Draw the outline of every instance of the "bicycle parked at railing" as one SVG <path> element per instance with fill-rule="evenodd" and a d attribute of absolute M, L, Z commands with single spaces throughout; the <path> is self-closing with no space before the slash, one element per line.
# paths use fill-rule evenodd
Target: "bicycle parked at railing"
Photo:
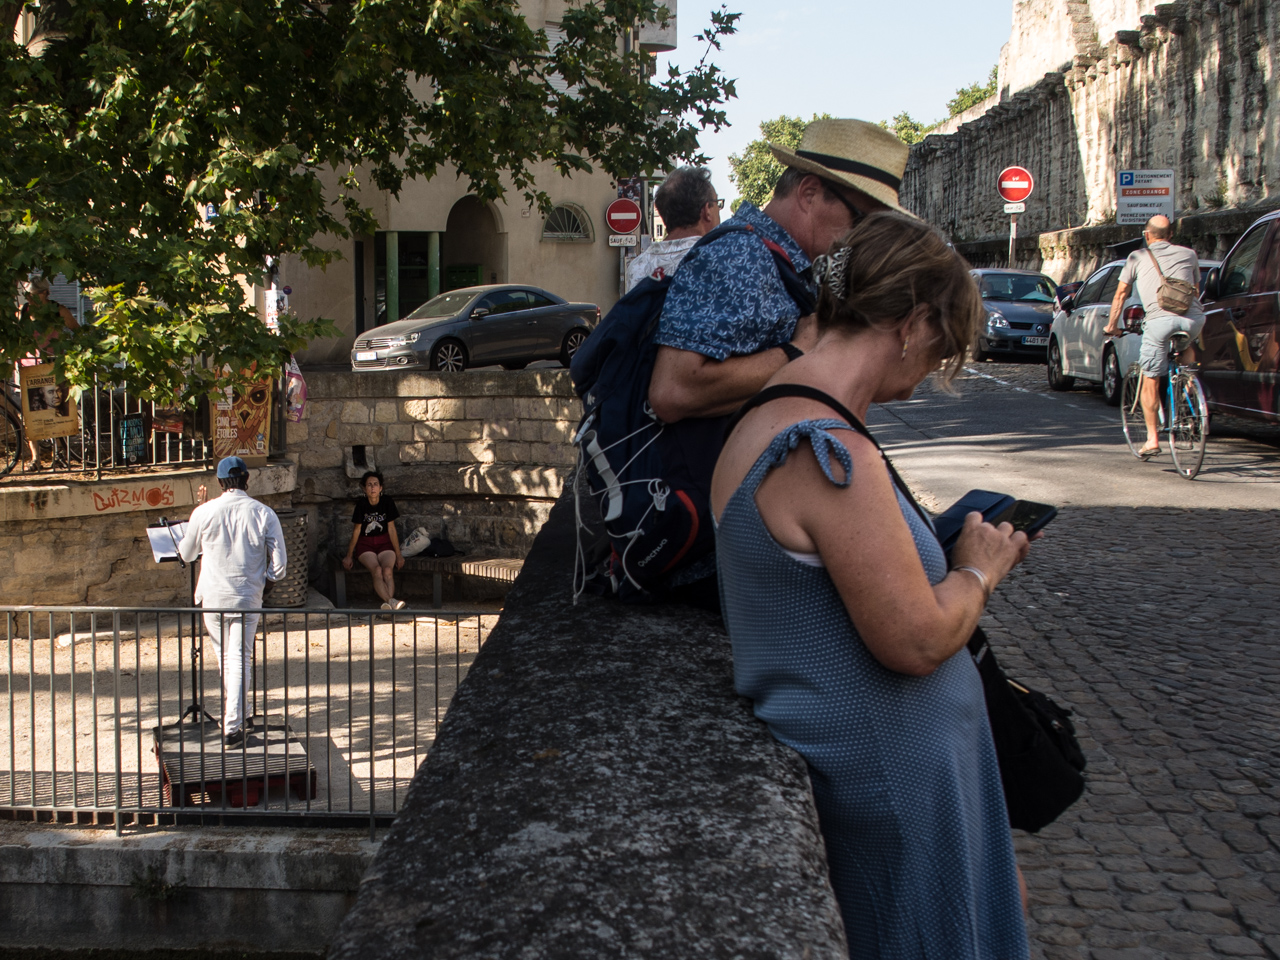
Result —
<path fill-rule="evenodd" d="M 1168 435 L 1171 455 L 1177 472 L 1186 479 L 1194 479 L 1201 467 L 1209 429 L 1209 420 L 1205 395 L 1194 367 L 1182 363 L 1179 356 L 1191 345 L 1191 338 L 1185 333 L 1175 333 L 1169 343 L 1169 372 L 1162 380 L 1157 420 L 1159 432 Z M 1141 399 L 1142 372 L 1135 361 L 1129 367 L 1123 383 L 1120 408 L 1123 431 L 1130 450 L 1138 459 L 1149 459 L 1152 454 L 1142 452 L 1146 431 Z"/>

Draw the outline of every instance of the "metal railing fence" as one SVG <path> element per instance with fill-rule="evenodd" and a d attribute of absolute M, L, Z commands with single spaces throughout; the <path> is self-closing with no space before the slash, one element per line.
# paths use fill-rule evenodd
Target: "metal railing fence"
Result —
<path fill-rule="evenodd" d="M 214 459 L 214 415 L 211 405 L 203 405 L 193 412 L 141 400 L 123 388 L 98 384 L 82 393 L 78 405 L 79 431 L 70 436 L 33 442 L 40 461 L 34 459 L 22 422 L 22 404 L 16 381 L 8 381 L 0 401 L 5 422 L 0 433 L 0 468 L 12 476 L 71 473 L 101 478 L 104 473 L 117 473 L 149 467 L 187 468 L 211 465 Z M 286 447 L 286 415 L 282 380 L 272 383 L 268 456 L 283 453 Z"/>
<path fill-rule="evenodd" d="M 175 823 L 368 824 L 371 831 L 393 818 L 460 682 L 498 617 L 494 612 L 307 610 L 218 611 L 187 608 L 156 609 L 0 606 L 0 674 L 0 817 L 75 822 L 160 824 Z M 230 656 L 226 643 L 214 644 L 204 628 L 204 613 L 261 616 L 253 635 L 249 680 L 244 692 L 245 740 L 228 746 L 221 723 L 227 704 L 218 651 Z"/>

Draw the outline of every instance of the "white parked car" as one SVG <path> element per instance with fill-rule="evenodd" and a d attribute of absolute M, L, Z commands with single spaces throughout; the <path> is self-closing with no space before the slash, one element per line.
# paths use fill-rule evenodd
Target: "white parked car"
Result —
<path fill-rule="evenodd" d="M 1074 297 L 1067 297 L 1052 321 L 1047 349 L 1047 377 L 1051 389 L 1061 391 L 1072 389 L 1077 379 L 1101 384 L 1106 403 L 1118 406 L 1124 373 L 1139 357 L 1141 341 L 1140 335 L 1145 312 L 1134 289 L 1124 303 L 1121 323 L 1129 334 L 1115 338 L 1106 338 L 1103 333 L 1125 260 L 1116 260 L 1106 264 L 1093 273 Z M 1209 269 L 1220 265 L 1219 261 L 1201 259 L 1201 291 Z"/>

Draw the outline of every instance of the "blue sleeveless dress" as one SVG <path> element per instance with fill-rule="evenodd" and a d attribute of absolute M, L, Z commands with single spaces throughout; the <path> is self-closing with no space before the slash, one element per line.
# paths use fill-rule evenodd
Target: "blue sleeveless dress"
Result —
<path fill-rule="evenodd" d="M 770 469 L 782 464 L 803 439 L 809 442 L 826 477 L 836 484 L 829 465 L 833 455 L 843 464 L 846 478 L 853 472 L 850 452 L 828 431 L 852 428 L 838 419 L 798 422 L 775 437 L 725 507 L 716 532 L 722 606 L 732 643 L 736 690 L 754 701 L 754 711 L 777 739 L 798 751 L 807 761 L 827 852 L 832 884 L 843 915 L 851 957 L 861 960 L 1020 960 L 1029 956 L 1010 830 L 980 679 L 968 651 L 962 649 L 926 678 L 894 673 L 875 660 L 861 641 L 826 570 L 794 559 L 771 537 L 755 505 L 755 492 Z M 931 529 L 899 490 L 899 502 L 931 584 L 947 574 L 946 559 Z"/>

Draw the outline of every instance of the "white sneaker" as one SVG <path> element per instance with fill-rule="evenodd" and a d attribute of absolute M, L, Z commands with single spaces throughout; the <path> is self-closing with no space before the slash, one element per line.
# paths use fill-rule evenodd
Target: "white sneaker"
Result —
<path fill-rule="evenodd" d="M 392 610 L 393 606 L 391 601 L 384 601 L 381 605 L 381 609 L 386 610 Z"/>
<path fill-rule="evenodd" d="M 406 607 L 406 601 L 393 599 L 391 602 L 391 608 L 395 610 L 400 610 Z"/>

